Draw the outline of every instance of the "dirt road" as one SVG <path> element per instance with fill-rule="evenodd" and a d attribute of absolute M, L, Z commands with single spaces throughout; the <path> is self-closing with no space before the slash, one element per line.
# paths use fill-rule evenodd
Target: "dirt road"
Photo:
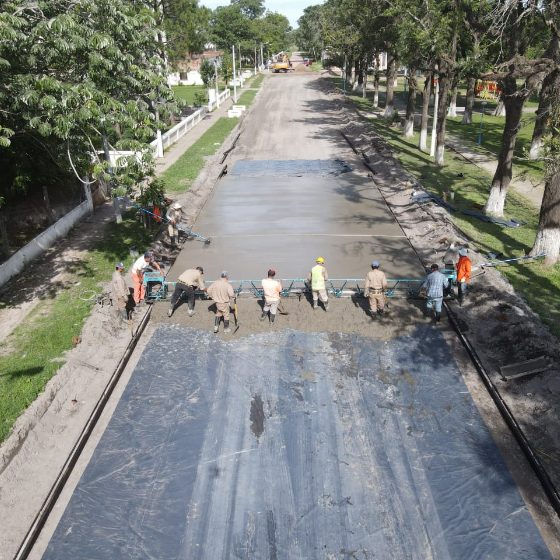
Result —
<path fill-rule="evenodd" d="M 555 539 L 536 510 L 529 511 L 522 497 L 539 492 L 464 354 L 446 325 L 433 325 L 412 302 L 395 301 L 388 316 L 372 321 L 364 312 L 364 300 L 332 300 L 330 312 L 312 311 L 306 299 L 288 301 L 289 316 L 281 316 L 273 326 L 259 320 L 260 311 L 256 299 L 240 301 L 242 326 L 236 335 L 212 335 L 212 305 L 201 300 L 192 319 L 181 306 L 169 321 L 164 303 L 155 308 L 150 338 L 103 434 L 78 480 L 73 495 L 68 488 L 33 557 L 49 559 L 72 558 L 306 558 L 437 558 L 553 558 L 547 547 Z M 230 173 L 218 185 L 195 226 L 215 240 L 208 248 L 193 241 L 184 249 L 171 272 L 172 280 L 185 268 L 202 264 L 211 279 L 226 267 L 235 279 L 259 279 L 270 265 L 276 265 L 282 278 L 302 278 L 319 253 L 326 257 L 331 277 L 362 277 L 372 257 L 379 258 L 390 276 L 422 277 L 422 266 L 387 206 L 340 135 L 341 110 L 316 74 L 271 75 L 247 120 L 229 165 Z"/>

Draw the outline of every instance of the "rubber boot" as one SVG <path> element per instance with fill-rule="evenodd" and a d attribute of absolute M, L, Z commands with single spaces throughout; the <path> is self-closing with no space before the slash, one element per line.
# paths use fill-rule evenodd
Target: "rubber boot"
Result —
<path fill-rule="evenodd" d="M 324 305 L 324 309 L 326 313 L 327 312 L 329 311 L 329 305 L 327 301 Z"/>
<path fill-rule="evenodd" d="M 174 312 L 174 306 L 173 306 L 169 308 L 167 314 L 168 317 L 172 317 L 172 316 Z"/>
<path fill-rule="evenodd" d="M 271 312 L 270 317 L 270 322 L 271 324 L 275 322 L 276 314 L 272 314 Z"/>
<path fill-rule="evenodd" d="M 264 321 L 267 316 L 267 313 L 263 311 L 261 316 L 260 319 L 262 321 Z"/>
<path fill-rule="evenodd" d="M 213 332 L 218 334 L 219 328 L 220 317 L 215 317 L 215 322 Z"/>
<path fill-rule="evenodd" d="M 224 320 L 224 333 L 230 333 L 231 331 L 230 327 L 229 326 L 229 319 L 228 321 Z"/>
<path fill-rule="evenodd" d="M 195 314 L 195 313 L 194 309 L 189 308 L 187 311 L 188 316 L 191 317 Z"/>
<path fill-rule="evenodd" d="M 441 318 L 441 313 L 437 313 L 436 311 L 435 316 L 435 320 L 436 322 L 440 322 Z"/>
<path fill-rule="evenodd" d="M 315 301 L 313 303 L 313 308 L 315 311 L 318 307 L 318 303 L 319 302 Z"/>
<path fill-rule="evenodd" d="M 382 315 L 384 314 L 384 310 L 382 309 L 378 309 L 377 312 L 377 314 Z"/>

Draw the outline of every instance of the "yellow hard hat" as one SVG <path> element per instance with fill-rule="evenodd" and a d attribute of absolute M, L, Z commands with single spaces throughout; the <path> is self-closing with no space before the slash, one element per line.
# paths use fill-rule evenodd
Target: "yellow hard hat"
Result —
<path fill-rule="evenodd" d="M 323 264 L 325 261 L 326 260 L 322 257 L 317 257 L 316 262 L 316 263 L 321 264 Z"/>

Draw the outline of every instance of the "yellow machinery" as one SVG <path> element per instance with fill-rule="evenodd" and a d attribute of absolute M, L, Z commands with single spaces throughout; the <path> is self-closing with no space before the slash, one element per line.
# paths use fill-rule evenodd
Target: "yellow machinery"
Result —
<path fill-rule="evenodd" d="M 270 69 L 275 73 L 283 72 L 287 72 L 291 69 L 291 65 L 288 54 L 282 51 L 282 52 L 272 56 L 272 63 Z"/>

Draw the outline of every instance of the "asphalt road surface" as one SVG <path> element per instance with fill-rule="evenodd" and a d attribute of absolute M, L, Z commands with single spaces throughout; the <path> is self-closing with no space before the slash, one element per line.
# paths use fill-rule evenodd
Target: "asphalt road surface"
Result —
<path fill-rule="evenodd" d="M 236 337 L 214 336 L 207 328 L 212 319 L 205 302 L 198 303 L 199 314 L 187 326 L 183 316 L 167 320 L 161 306 L 153 333 L 45 552 L 44 559 L 310 559 L 546 559 L 552 557 L 464 380 L 464 365 L 452 350 L 444 328 L 422 321 L 399 330 L 396 317 L 390 329 L 379 323 L 367 331 L 363 309 L 337 301 L 330 312 L 294 312 L 295 322 L 258 328 L 258 307 L 248 308 L 245 330 Z M 422 277 L 423 271 L 398 224 L 340 135 L 339 110 L 323 91 L 316 74 L 273 75 L 265 84 L 229 164 L 230 174 L 220 182 L 195 227 L 215 240 L 208 248 L 190 241 L 171 272 L 171 280 L 187 267 L 203 264 L 210 279 L 226 268 L 235 279 L 260 279 L 269 266 L 276 266 L 282 279 L 305 276 L 317 255 L 325 256 L 331 277 L 362 277 L 373 257 L 379 259 L 390 277 Z M 289 306 L 303 308 L 308 302 L 291 302 Z"/>

